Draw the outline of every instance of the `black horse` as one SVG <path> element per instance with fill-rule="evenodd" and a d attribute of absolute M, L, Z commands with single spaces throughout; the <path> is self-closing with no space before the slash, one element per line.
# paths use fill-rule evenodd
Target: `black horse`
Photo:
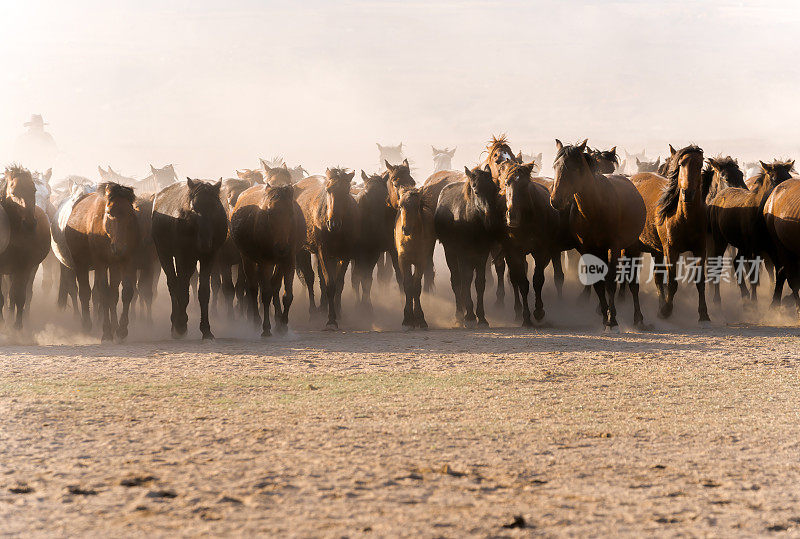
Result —
<path fill-rule="evenodd" d="M 217 253 L 225 242 L 228 230 L 228 222 L 226 212 L 219 198 L 221 182 L 213 183 L 187 178 L 187 182 L 170 185 L 156 195 L 153 206 L 152 231 L 153 239 L 161 266 L 165 274 L 172 302 L 171 320 L 173 338 L 183 337 L 187 330 L 188 317 L 186 311 L 189 299 L 189 282 L 199 263 L 200 267 L 198 298 L 201 310 L 200 329 L 204 339 L 213 339 L 208 316 L 208 306 L 210 294 L 210 276 Z"/>
<path fill-rule="evenodd" d="M 465 180 L 450 183 L 441 190 L 434 218 L 434 227 L 437 238 L 443 245 L 447 262 L 451 275 L 451 284 L 456 300 L 456 318 L 466 327 L 474 327 L 476 319 L 479 326 L 488 327 L 484 309 L 484 295 L 486 280 L 486 266 L 491 248 L 501 239 L 503 228 L 503 209 L 500 203 L 498 186 L 493 179 L 488 165 L 483 168 L 477 167 L 471 170 L 465 167 Z M 473 275 L 475 279 L 477 305 L 474 312 L 471 291 Z"/>

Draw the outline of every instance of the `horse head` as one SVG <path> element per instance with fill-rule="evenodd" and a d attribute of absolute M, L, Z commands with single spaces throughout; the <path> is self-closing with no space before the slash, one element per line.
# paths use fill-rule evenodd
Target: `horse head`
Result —
<path fill-rule="evenodd" d="M 499 168 L 501 163 L 508 160 L 515 160 L 515 156 L 508 142 L 505 134 L 498 136 L 493 136 L 485 150 L 488 154 L 484 163 L 489 166 L 492 177 L 496 180 L 499 176 Z"/>
<path fill-rule="evenodd" d="M 590 185 L 595 179 L 591 157 L 585 153 L 587 139 L 577 145 L 564 145 L 560 140 L 556 139 L 557 154 L 554 163 L 555 177 L 551 197 L 551 204 L 555 209 L 563 210 L 571 203 L 575 196 Z"/>
<path fill-rule="evenodd" d="M 452 159 L 456 150 L 455 146 L 451 151 L 447 148 L 441 149 L 431 146 L 434 164 L 434 171 L 436 172 L 446 170 L 450 170 L 452 167 Z"/>
<path fill-rule="evenodd" d="M 527 199 L 524 195 L 530 182 L 531 175 L 536 164 L 532 162 L 523 165 L 510 161 L 501 164 L 499 177 L 501 188 L 501 192 L 504 196 L 505 202 L 506 223 L 509 228 L 516 228 L 522 225 L 524 215 L 527 210 Z"/>
<path fill-rule="evenodd" d="M 587 148 L 588 154 L 597 161 L 597 172 L 603 174 L 613 174 L 619 164 L 618 157 L 616 153 L 616 146 L 615 146 L 608 150 L 604 150 Z"/>
<path fill-rule="evenodd" d="M 737 187 L 747 189 L 742 170 L 740 169 L 736 160 L 729 156 L 725 157 L 707 158 L 708 166 L 703 169 L 702 174 L 702 180 L 704 196 L 707 204 L 712 200 L 720 190 L 729 187 Z"/>
<path fill-rule="evenodd" d="M 410 167 L 407 159 L 404 159 L 401 164 L 393 165 L 386 161 L 384 163 L 386 170 L 382 175 L 389 190 L 390 200 L 391 205 L 396 208 L 399 202 L 399 191 L 404 188 L 413 187 L 417 184 L 410 173 Z"/>
<path fill-rule="evenodd" d="M 382 171 L 383 169 L 385 161 L 392 164 L 397 164 L 403 162 L 405 158 L 403 150 L 403 142 L 396 146 L 384 146 L 376 142 L 379 152 L 379 160 Z"/>
<path fill-rule="evenodd" d="M 415 234 L 422 225 L 423 221 L 422 211 L 423 209 L 422 189 L 410 187 L 402 190 L 400 197 L 398 211 L 398 218 L 403 236 L 411 236 Z"/>
<path fill-rule="evenodd" d="M 264 176 L 261 171 L 253 169 L 243 169 L 242 171 L 238 170 L 236 171 L 238 178 L 239 178 L 248 182 L 252 185 L 265 183 Z"/>
<path fill-rule="evenodd" d="M 213 250 L 215 227 L 217 216 L 226 214 L 219 197 L 222 185 L 222 177 L 217 183 L 211 183 L 196 179 L 187 178 L 188 194 L 189 201 L 188 210 L 190 220 L 197 230 L 197 247 L 200 253 L 207 254 Z"/>
<path fill-rule="evenodd" d="M 139 235 L 139 227 L 134 205 L 136 199 L 133 188 L 112 182 L 107 182 L 99 185 L 98 192 L 103 198 L 105 203 L 102 226 L 104 232 L 110 243 L 111 252 L 116 256 L 127 255 L 138 246 L 140 240 Z"/>
<path fill-rule="evenodd" d="M 350 193 L 351 183 L 355 173 L 354 171 L 349 172 L 343 168 L 327 168 L 325 185 L 326 209 L 324 222 L 324 226 L 327 231 L 332 233 L 337 232 L 342 228 L 349 209 L 347 202 L 351 196 Z"/>
<path fill-rule="evenodd" d="M 285 163 L 279 167 L 270 167 L 266 165 L 264 167 L 264 183 L 274 186 L 283 186 L 293 184 L 291 173 Z"/>
<path fill-rule="evenodd" d="M 476 209 L 482 216 L 485 227 L 490 230 L 496 230 L 502 221 L 502 216 L 499 210 L 499 189 L 497 184 L 493 178 L 489 165 L 485 165 L 482 167 L 479 165 L 472 169 L 465 167 L 465 173 L 468 179 L 467 187 L 468 189 L 467 195 Z"/>
<path fill-rule="evenodd" d="M 30 171 L 18 165 L 13 165 L 6 168 L 4 177 L 5 181 L 2 196 L 6 210 L 11 218 L 15 217 L 23 228 L 29 229 L 35 227 L 36 190 L 36 186 Z"/>

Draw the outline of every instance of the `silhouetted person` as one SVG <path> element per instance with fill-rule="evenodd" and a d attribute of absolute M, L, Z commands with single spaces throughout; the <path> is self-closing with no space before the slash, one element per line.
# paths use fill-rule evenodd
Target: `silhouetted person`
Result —
<path fill-rule="evenodd" d="M 57 153 L 57 149 L 53 136 L 44 130 L 45 124 L 41 115 L 37 114 L 33 114 L 30 120 L 23 125 L 29 129 L 26 132 L 19 136 L 16 142 L 15 154 L 14 159 L 27 168 L 31 170 L 43 171 L 53 166 Z"/>

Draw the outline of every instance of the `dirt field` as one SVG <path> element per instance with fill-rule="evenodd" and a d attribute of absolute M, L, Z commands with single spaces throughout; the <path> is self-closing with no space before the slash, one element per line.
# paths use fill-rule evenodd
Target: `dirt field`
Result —
<path fill-rule="evenodd" d="M 12 536 L 75 535 L 134 536 L 228 535 L 339 536 L 712 535 L 800 534 L 800 390 L 797 328 L 734 325 L 717 311 L 712 329 L 696 328 L 693 292 L 682 291 L 684 299 L 675 315 L 684 324 L 657 322 L 653 332 L 603 335 L 588 306 L 576 320 L 572 298 L 556 308 L 550 298 L 549 326 L 526 331 L 507 326 L 483 331 L 432 329 L 426 332 L 368 331 L 370 324 L 398 326 L 397 308 L 378 308 L 368 322 L 345 321 L 346 331 L 330 333 L 309 322 L 299 289 L 293 334 L 263 342 L 240 323 L 216 324 L 217 342 L 171 341 L 162 315 L 151 330 L 137 326 L 128 343 L 101 345 L 76 333 L 74 324 L 41 324 L 29 337 L 39 344 L 5 344 L 0 359 L 0 532 Z M 429 302 L 429 321 L 438 328 L 446 326 L 451 302 L 445 293 Z M 622 306 L 623 319 L 630 319 L 630 303 Z"/>

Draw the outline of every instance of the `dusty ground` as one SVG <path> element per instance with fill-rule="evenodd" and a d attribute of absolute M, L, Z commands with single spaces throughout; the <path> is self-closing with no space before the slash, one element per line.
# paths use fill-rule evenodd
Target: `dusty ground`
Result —
<path fill-rule="evenodd" d="M 657 323 L 654 332 L 606 335 L 599 332 L 592 313 L 575 321 L 573 304 L 549 311 L 550 326 L 529 331 L 508 327 L 483 331 L 432 329 L 426 332 L 365 331 L 364 322 L 339 333 L 324 332 L 305 322 L 305 307 L 299 299 L 293 335 L 262 342 L 240 324 L 216 325 L 217 342 L 169 341 L 162 317 L 152 330 L 137 330 L 126 345 L 105 345 L 48 325 L 36 335 L 36 342 L 72 342 L 47 346 L 7 344 L 0 349 L 0 532 L 10 536 L 79 535 L 129 536 L 234 535 L 328 536 L 713 535 L 800 534 L 800 390 L 797 328 L 727 325 L 718 312 L 712 329 L 696 328 L 692 292 L 682 292 L 688 298 L 677 314 L 684 325 Z M 433 311 L 449 311 L 449 298 L 440 299 Z M 445 325 L 446 316 L 429 315 L 433 325 Z M 398 318 L 378 310 L 373 320 Z M 519 514 L 525 527 L 507 528 Z"/>

